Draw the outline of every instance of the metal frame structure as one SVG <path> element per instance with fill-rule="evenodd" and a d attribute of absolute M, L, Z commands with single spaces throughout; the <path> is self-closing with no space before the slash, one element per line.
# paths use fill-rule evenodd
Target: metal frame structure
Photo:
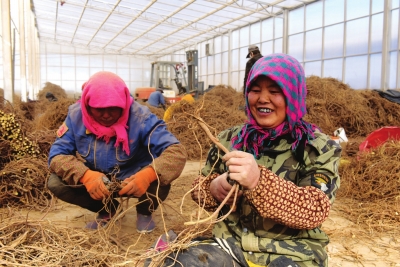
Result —
<path fill-rule="evenodd" d="M 138 56 L 157 57 L 174 53 L 179 50 L 196 44 L 217 35 L 264 18 L 275 16 L 284 10 L 292 9 L 317 0 L 203 0 L 199 1 L 193 0 L 178 1 L 174 0 L 59 0 L 32 0 L 41 42 L 53 42 L 86 48 L 98 49 L 106 53 L 126 54 Z"/>
<path fill-rule="evenodd" d="M 242 57 L 250 43 L 258 43 L 266 53 L 278 52 L 293 53 L 290 39 L 293 35 L 288 28 L 290 15 L 302 10 L 304 18 L 309 17 L 308 7 L 323 5 L 322 16 L 324 20 L 332 16 L 325 16 L 325 7 L 338 2 L 329 0 L 144 0 L 2 0 L 2 24 L 4 33 L 2 37 L 2 61 L 3 75 L 0 79 L 3 83 L 6 99 L 12 101 L 14 82 L 21 92 L 21 100 L 34 99 L 41 86 L 41 79 L 47 79 L 64 86 L 68 90 L 76 90 L 92 72 L 107 68 L 120 74 L 129 83 L 132 90 L 148 82 L 148 72 L 151 61 L 183 61 L 188 50 L 198 49 L 198 78 L 205 87 L 222 82 L 238 88 L 243 78 L 244 64 Z M 322 31 L 322 49 L 320 58 L 305 58 L 308 45 L 304 36 L 302 42 L 302 53 L 298 58 L 305 67 L 321 64 L 320 70 L 313 73 L 322 77 L 329 76 L 329 60 L 342 58 L 341 73 L 337 78 L 351 84 L 348 78 L 356 76 L 347 71 L 352 61 L 347 59 L 357 56 L 367 56 L 367 88 L 379 88 L 383 90 L 400 88 L 400 28 L 398 22 L 400 17 L 398 0 L 360 0 L 360 10 L 368 2 L 370 13 L 361 15 L 369 21 L 368 52 L 348 54 L 343 46 L 343 55 L 324 56 L 326 29 L 325 21 L 319 27 Z M 371 51 L 371 36 L 373 29 L 371 25 L 372 17 L 379 14 L 383 16 L 381 51 Z M 346 33 L 347 25 L 360 18 L 347 19 L 346 14 L 343 21 L 336 21 L 327 26 L 344 24 L 343 45 L 350 39 Z M 344 14 L 351 12 L 345 7 L 354 0 L 342 0 L 340 4 L 344 7 Z M 272 39 L 265 39 L 261 36 L 273 33 Z M 211 50 L 207 54 L 202 50 L 207 44 Z M 304 29 L 301 33 L 305 36 L 313 29 Z M 380 59 L 373 65 L 373 56 Z M 380 73 L 379 77 L 371 76 L 371 73 Z M 273 24 L 263 24 L 267 21 L 273 21 Z M 67 57 L 72 58 L 73 64 L 68 61 Z M 16 66 L 20 72 L 13 73 Z M 7 32 L 11 26 L 11 35 Z"/>

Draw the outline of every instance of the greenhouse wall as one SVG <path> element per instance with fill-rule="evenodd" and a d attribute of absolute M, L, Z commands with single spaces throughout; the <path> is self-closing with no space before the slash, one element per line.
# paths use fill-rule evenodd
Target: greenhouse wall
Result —
<path fill-rule="evenodd" d="M 124 80 L 133 95 L 136 88 L 141 87 L 150 87 L 150 72 L 151 60 L 125 55 L 104 54 L 98 51 L 89 50 L 54 44 L 45 43 L 41 45 L 41 75 L 42 83 L 49 82 L 59 85 L 68 92 L 72 93 L 76 98 L 80 96 L 83 83 L 87 81 L 90 76 L 99 71 L 108 71 L 116 73 Z"/>
<path fill-rule="evenodd" d="M 336 0 L 326 0 L 312 3 L 303 7 L 284 13 L 278 17 L 268 18 L 198 44 L 199 56 L 199 80 L 204 81 L 205 87 L 222 83 L 231 85 L 238 91 L 242 90 L 246 61 L 247 49 L 250 44 L 258 45 L 263 56 L 273 53 L 286 53 L 296 58 L 303 64 L 306 76 L 315 75 L 321 77 L 332 77 L 350 85 L 354 89 L 391 89 L 398 90 L 400 86 L 399 19 L 399 0 L 388 1 L 390 7 L 385 15 L 384 0 L 360 0 L 356 1 Z M 206 43 L 213 47 L 213 55 L 207 56 L 205 52 Z M 382 58 L 383 52 L 388 54 L 387 61 Z M 382 72 L 387 74 L 386 81 L 382 79 Z M 389 34 L 385 35 L 386 26 Z M 389 24 L 385 26 L 385 18 Z"/>
<path fill-rule="evenodd" d="M 157 58 L 138 57 L 127 55 L 107 54 L 100 50 L 96 51 L 84 48 L 73 47 L 62 43 L 39 42 L 40 59 L 34 61 L 40 79 L 37 83 L 36 93 L 47 82 L 57 84 L 76 97 L 79 97 L 82 84 L 95 72 L 105 70 L 115 72 L 125 80 L 132 93 L 139 87 L 146 87 L 150 85 L 151 62 L 156 60 L 186 62 L 185 51 L 198 49 L 198 80 L 204 82 L 204 88 L 214 85 L 223 84 L 230 85 L 238 91 L 242 90 L 248 45 L 252 44 L 258 45 L 263 55 L 274 53 L 286 53 L 295 57 L 303 64 L 307 76 L 314 75 L 322 77 L 334 77 L 356 89 L 400 90 L 400 44 L 399 40 L 400 8 L 400 0 L 320 0 L 293 10 L 286 10 L 281 14 L 217 35 L 210 39 L 178 50 L 174 53 Z M 11 35 L 15 41 L 13 49 L 14 79 L 14 89 L 17 94 L 20 90 L 20 66 L 18 13 L 12 12 Z M 0 53 L 0 88 L 4 87 L 2 51 Z M 10 1 L 10 5 L 16 5 L 17 1 Z M 206 44 L 209 48 L 206 54 Z"/>

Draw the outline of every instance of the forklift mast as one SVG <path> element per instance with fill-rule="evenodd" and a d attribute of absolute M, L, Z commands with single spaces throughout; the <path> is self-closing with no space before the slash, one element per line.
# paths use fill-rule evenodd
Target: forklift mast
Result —
<path fill-rule="evenodd" d="M 203 83 L 198 81 L 198 50 L 191 50 L 187 51 L 186 50 L 187 70 L 185 65 L 181 62 L 167 61 L 158 61 L 152 62 L 150 83 L 150 87 L 169 89 L 173 89 L 169 85 L 170 81 L 174 80 L 178 90 L 178 95 L 187 94 L 195 94 L 196 98 L 203 90 L 203 88 L 198 88 L 203 86 Z M 170 67 L 174 69 L 175 78 L 171 79 L 170 75 L 171 73 Z M 186 82 L 186 73 L 188 79 Z"/>
<path fill-rule="evenodd" d="M 187 92 L 185 93 L 189 93 L 196 92 L 198 88 L 198 50 L 188 50 L 190 51 L 186 51 L 186 57 L 188 69 L 188 85 Z"/>

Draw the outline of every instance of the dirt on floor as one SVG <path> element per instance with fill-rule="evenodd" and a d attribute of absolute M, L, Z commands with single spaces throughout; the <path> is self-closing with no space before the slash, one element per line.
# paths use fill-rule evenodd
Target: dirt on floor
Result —
<path fill-rule="evenodd" d="M 330 267 L 351 267 L 358 266 L 367 267 L 400 266 L 400 238 L 396 236 L 382 236 L 382 234 L 376 235 L 360 228 L 345 218 L 337 209 L 342 204 L 338 198 L 330 215 L 322 227 L 330 236 L 331 241 L 327 248 Z M 135 203 L 137 199 L 131 199 L 128 203 L 124 203 L 124 217 L 116 222 L 115 236 L 119 245 L 125 249 L 139 251 L 150 247 L 160 235 L 171 229 L 178 233 L 187 227 L 183 223 L 193 220 L 198 210 L 198 205 L 192 201 L 188 193 L 192 181 L 197 175 L 202 165 L 199 161 L 189 161 L 186 166 L 181 176 L 173 182 L 172 188 L 169 196 L 153 215 L 157 226 L 154 232 L 147 234 L 138 234 L 135 227 L 136 221 Z M 87 222 L 92 221 L 95 217 L 94 213 L 58 200 L 53 203 L 53 208 L 46 213 L 29 211 L 29 219 L 44 219 L 63 226 L 78 228 L 84 228 Z M 212 231 L 206 230 L 201 235 L 210 235 Z"/>

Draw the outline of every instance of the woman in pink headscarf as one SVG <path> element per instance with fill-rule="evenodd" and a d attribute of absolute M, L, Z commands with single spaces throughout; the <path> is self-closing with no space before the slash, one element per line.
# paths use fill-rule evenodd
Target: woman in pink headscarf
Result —
<path fill-rule="evenodd" d="M 87 228 L 95 229 L 106 224 L 114 215 L 119 205 L 117 198 L 123 196 L 139 197 L 139 203 L 136 207 L 137 213 L 137 230 L 141 233 L 150 232 L 156 227 L 151 215 L 161 202 L 165 200 L 170 190 L 170 183 L 180 175 L 184 167 L 187 156 L 185 149 L 179 142 L 166 128 L 165 123 L 150 112 L 148 108 L 137 103 L 133 99 L 124 81 L 114 73 L 103 71 L 93 75 L 84 85 L 81 101 L 69 107 L 68 116 L 57 132 L 57 137 L 50 150 L 49 161 L 49 166 L 52 173 L 48 182 L 49 189 L 61 200 L 83 207 L 98 214 L 96 220 L 87 224 Z M 122 189 L 116 193 L 108 192 L 107 181 L 121 181 Z M 85 160 L 83 162 L 77 158 L 77 155 Z"/>
<path fill-rule="evenodd" d="M 170 255 L 163 266 L 204 266 L 297 267 L 328 266 L 328 257 L 324 248 L 330 240 L 320 227 L 327 218 L 340 183 L 338 168 L 341 151 L 340 146 L 323 133 L 313 124 L 303 120 L 306 110 L 305 98 L 307 93 L 304 72 L 300 63 L 293 57 L 283 54 L 273 54 L 258 59 L 251 69 L 247 80 L 245 93 L 247 120 L 244 124 L 232 127 L 221 132 L 216 139 L 231 152 L 225 153 L 215 145 L 209 150 L 207 161 L 199 176 L 194 179 L 192 197 L 199 205 L 212 213 L 227 199 L 218 216 L 227 215 L 225 219 L 215 223 L 213 230 L 213 239 L 201 242 L 183 251 Z M 235 183 L 240 189 L 235 203 L 234 195 L 226 198 Z M 198 265 L 192 264 L 197 258 L 200 254 L 204 260 Z M 236 209 L 230 213 L 230 205 L 234 204 Z M 174 265 L 174 259 L 179 262 Z"/>

